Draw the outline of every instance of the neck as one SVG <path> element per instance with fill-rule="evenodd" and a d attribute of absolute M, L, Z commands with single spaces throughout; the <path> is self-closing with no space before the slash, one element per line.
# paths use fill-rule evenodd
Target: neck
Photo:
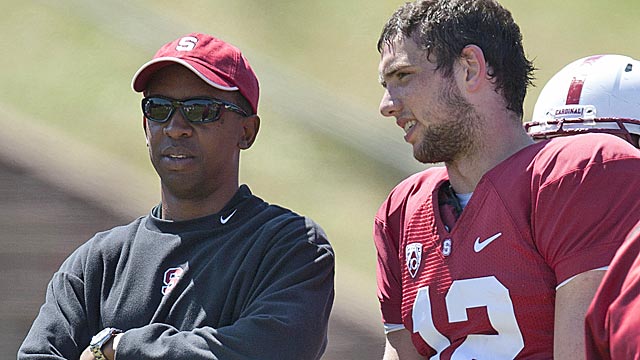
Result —
<path fill-rule="evenodd" d="M 205 196 L 199 196 L 187 197 L 174 194 L 169 191 L 163 186 L 162 197 L 162 219 L 180 221 L 194 219 L 217 213 L 222 210 L 227 203 L 231 200 L 239 188 L 237 181 L 235 184 L 229 184 L 223 188 L 219 188 Z"/>
<path fill-rule="evenodd" d="M 491 129 L 484 134 L 483 141 L 478 149 L 454 161 L 445 163 L 452 187 L 458 193 L 468 193 L 473 192 L 483 176 L 490 170 L 506 159 L 527 146 L 533 144 L 533 140 L 528 136 L 522 126 L 505 127 L 500 130 L 491 131 Z"/>

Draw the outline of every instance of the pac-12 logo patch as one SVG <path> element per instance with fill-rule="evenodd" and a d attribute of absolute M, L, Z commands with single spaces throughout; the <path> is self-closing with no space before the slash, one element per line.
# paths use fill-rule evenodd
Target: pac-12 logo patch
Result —
<path fill-rule="evenodd" d="M 176 267 L 167 269 L 164 274 L 163 281 L 165 285 L 163 286 L 161 291 L 164 296 L 168 295 L 175 287 L 178 283 L 182 277 L 185 270 L 180 267 Z"/>
<path fill-rule="evenodd" d="M 420 267 L 422 255 L 422 243 L 413 243 L 406 245 L 405 249 L 406 259 L 406 264 L 410 275 L 413 279 L 416 276 Z"/>

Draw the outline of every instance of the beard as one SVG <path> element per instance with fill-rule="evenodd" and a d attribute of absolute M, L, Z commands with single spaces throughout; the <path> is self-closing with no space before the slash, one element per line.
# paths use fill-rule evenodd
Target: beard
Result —
<path fill-rule="evenodd" d="M 458 88 L 451 82 L 441 88 L 439 99 L 441 105 L 436 109 L 437 115 L 432 112 L 426 117 L 436 120 L 430 125 L 424 125 L 421 139 L 414 151 L 414 158 L 423 163 L 452 162 L 469 154 L 477 149 L 477 140 L 480 133 L 479 129 L 481 122 L 480 116 L 475 110 L 473 106 L 463 98 Z"/>

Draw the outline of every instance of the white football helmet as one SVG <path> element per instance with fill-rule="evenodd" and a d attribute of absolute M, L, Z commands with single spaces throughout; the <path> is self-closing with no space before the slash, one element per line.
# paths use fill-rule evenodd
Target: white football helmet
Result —
<path fill-rule="evenodd" d="M 526 130 L 535 140 L 591 132 L 609 133 L 623 138 L 640 149 L 640 62 L 629 57 L 620 55 L 596 55 L 577 60 L 566 66 L 551 78 L 543 88 L 535 105 L 532 121 L 524 124 Z"/>

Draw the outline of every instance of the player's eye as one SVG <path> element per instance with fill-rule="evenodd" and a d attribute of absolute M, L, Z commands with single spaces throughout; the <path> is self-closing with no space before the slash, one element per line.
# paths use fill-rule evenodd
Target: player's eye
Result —
<path fill-rule="evenodd" d="M 405 78 L 409 75 L 411 74 L 408 72 L 398 72 L 397 75 L 396 75 L 399 80 L 401 80 Z"/>

